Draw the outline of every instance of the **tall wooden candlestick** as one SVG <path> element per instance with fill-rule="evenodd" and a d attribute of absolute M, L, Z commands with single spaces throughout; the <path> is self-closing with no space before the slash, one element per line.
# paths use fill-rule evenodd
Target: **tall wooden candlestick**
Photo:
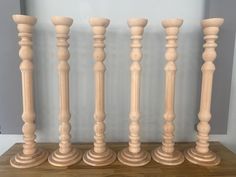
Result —
<path fill-rule="evenodd" d="M 211 100 L 212 92 L 213 76 L 215 68 L 214 61 L 217 55 L 215 49 L 217 46 L 216 40 L 218 37 L 217 35 L 219 31 L 219 27 L 223 24 L 224 20 L 221 18 L 212 18 L 210 19 L 206 19 L 202 21 L 202 25 L 203 29 L 205 44 L 203 45 L 204 49 L 203 55 L 202 55 L 204 62 L 201 69 L 202 71 L 202 85 L 201 92 L 200 111 L 198 115 L 200 121 L 198 124 L 197 129 L 198 131 L 196 144 L 195 148 L 188 149 L 185 153 L 186 159 L 191 162 L 203 166 L 214 166 L 220 164 L 220 158 L 213 152 L 209 150 L 209 141 L 208 143 L 209 137 L 210 127 L 209 122 L 211 118 Z"/>
<path fill-rule="evenodd" d="M 162 20 L 162 24 L 165 29 L 166 35 L 166 40 L 167 40 L 165 57 L 167 61 L 167 63 L 165 67 L 166 76 L 165 87 L 165 109 L 164 120 L 165 120 L 163 137 L 162 146 L 157 148 L 156 149 L 152 151 L 152 158 L 157 162 L 167 165 L 176 165 L 181 164 L 184 160 L 184 156 L 178 150 L 174 149 L 174 129 L 175 129 L 173 121 L 175 119 L 174 106 L 175 78 L 176 70 L 176 66 L 175 61 L 177 57 L 177 51 L 176 53 L 178 35 L 179 29 L 184 21 L 181 19 L 168 19 L 163 21 Z"/>
<path fill-rule="evenodd" d="M 48 159 L 50 164 L 57 166 L 68 166 L 76 163 L 81 160 L 82 154 L 80 150 L 78 150 L 71 145 L 71 136 L 70 134 L 71 126 L 69 121 L 71 116 L 70 114 L 69 101 L 69 73 L 70 67 L 68 61 L 70 56 L 68 48 L 70 44 L 66 41 L 70 38 L 69 37 L 70 26 L 72 25 L 73 21 L 70 17 L 65 17 L 53 16 L 52 19 L 52 23 L 55 25 L 57 41 L 57 47 L 58 49 L 57 54 L 59 61 L 58 67 L 59 79 L 60 106 L 59 119 L 59 123 L 60 139 L 59 148 L 50 155 Z"/>
<path fill-rule="evenodd" d="M 21 39 L 19 43 L 20 47 L 19 56 L 22 60 L 20 66 L 22 81 L 22 85 L 23 107 L 23 111 L 22 118 L 24 122 L 22 129 L 24 142 L 23 146 L 23 150 L 10 159 L 10 162 L 13 167 L 20 168 L 28 168 L 36 166 L 41 164 L 46 161 L 48 156 L 48 152 L 38 148 L 35 141 L 36 137 L 35 132 L 36 128 L 35 121 L 34 100 L 33 91 L 33 66 L 32 59 L 33 55 L 32 46 L 32 35 L 33 27 L 37 20 L 35 17 L 23 15 L 13 15 L 13 19 L 17 26 L 18 31 L 18 35 Z"/>
<path fill-rule="evenodd" d="M 95 121 L 94 130 L 95 134 L 94 139 L 94 147 L 85 153 L 83 157 L 84 162 L 92 166 L 103 166 L 108 165 L 115 161 L 116 157 L 115 153 L 110 149 L 106 146 L 104 133 L 105 131 L 105 126 L 104 119 L 105 121 L 104 98 L 104 78 L 105 66 L 103 62 L 105 58 L 105 51 L 104 53 L 105 44 L 104 44 L 106 28 L 109 24 L 109 19 L 101 18 L 91 18 L 89 21 L 92 27 L 94 42 L 94 51 L 93 56 L 95 60 L 94 70 L 95 76 L 95 110 L 94 117 Z"/>
<path fill-rule="evenodd" d="M 150 154 L 147 152 L 141 149 L 140 135 L 139 134 L 140 126 L 139 122 L 140 116 L 140 75 L 141 67 L 140 62 L 142 58 L 141 46 L 141 41 L 144 29 L 148 21 L 147 19 L 129 19 L 128 22 L 129 28 L 130 26 L 132 44 L 131 42 L 131 51 L 130 55 L 132 62 L 130 69 L 131 71 L 131 98 L 130 113 L 129 115 L 130 119 L 129 132 L 130 130 L 129 141 L 129 146 L 118 153 L 118 158 L 120 162 L 126 165 L 131 166 L 142 166 L 150 162 L 151 158 Z"/>

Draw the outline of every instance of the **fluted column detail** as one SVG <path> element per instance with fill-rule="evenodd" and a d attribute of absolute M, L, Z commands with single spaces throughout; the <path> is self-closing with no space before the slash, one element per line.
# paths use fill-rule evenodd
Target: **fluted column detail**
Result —
<path fill-rule="evenodd" d="M 213 152 L 209 150 L 209 141 L 208 143 L 209 137 L 210 127 L 209 122 L 211 118 L 211 101 L 213 81 L 213 76 L 215 69 L 214 61 L 217 55 L 216 50 L 217 45 L 216 41 L 218 37 L 219 28 L 223 23 L 224 20 L 220 18 L 213 18 L 209 19 L 202 20 L 202 25 L 203 29 L 205 44 L 203 45 L 204 51 L 202 55 L 204 62 L 201 69 L 202 71 L 202 85 L 201 90 L 200 111 L 198 115 L 199 121 L 197 128 L 197 136 L 196 147 L 190 149 L 185 152 L 185 157 L 191 162 L 199 165 L 206 166 L 214 166 L 220 164 L 220 158 Z"/>
<path fill-rule="evenodd" d="M 118 157 L 119 161 L 124 164 L 126 165 L 133 166 L 142 166 L 146 164 L 150 161 L 150 154 L 147 152 L 141 149 L 140 134 L 139 136 L 140 126 L 139 120 L 140 118 L 140 75 L 141 67 L 140 62 L 142 58 L 142 54 L 141 47 L 142 49 L 141 41 L 144 29 L 147 23 L 147 19 L 131 19 L 127 22 L 130 28 L 131 36 L 131 48 L 130 57 L 132 61 L 131 68 L 130 66 L 131 76 L 131 87 L 130 108 L 130 112 L 129 116 L 130 120 L 129 129 L 129 144 L 128 148 L 126 148 L 119 152 Z"/>
<path fill-rule="evenodd" d="M 69 45 L 68 41 L 69 37 L 70 26 L 72 25 L 73 21 L 71 18 L 67 17 L 54 16 L 52 19 L 53 24 L 55 25 L 57 42 L 57 56 L 59 61 L 58 64 L 59 88 L 59 128 L 60 136 L 59 149 L 53 152 L 49 157 L 49 163 L 55 166 L 68 166 L 77 163 L 82 157 L 82 152 L 72 147 L 71 142 L 71 137 L 70 133 L 71 129 L 70 118 L 71 118 L 69 101 L 69 73 L 70 67 L 68 63 L 69 57 L 70 59 L 70 54 L 68 49 Z"/>
<path fill-rule="evenodd" d="M 165 82 L 165 106 L 164 121 L 165 121 L 163 129 L 164 130 L 163 135 L 162 146 L 155 149 L 152 153 L 152 158 L 156 161 L 163 164 L 168 165 L 176 165 L 180 164 L 184 161 L 184 157 L 183 156 L 179 151 L 174 149 L 174 132 L 175 128 L 174 123 L 175 116 L 174 107 L 175 85 L 176 66 L 175 62 L 177 58 L 177 52 L 176 52 L 179 29 L 184 21 L 181 19 L 168 19 L 162 21 L 162 24 L 165 29 L 166 35 L 166 42 L 167 40 L 165 56 L 167 62 L 165 68 L 164 67 L 166 77 Z"/>
<path fill-rule="evenodd" d="M 104 34 L 106 29 L 102 26 L 94 26 L 93 29 L 94 37 L 93 35 L 94 41 L 94 51 L 93 55 L 95 60 L 94 70 L 95 76 L 95 110 L 94 117 L 95 121 L 94 130 L 95 134 L 94 139 L 95 139 L 94 146 L 94 151 L 98 153 L 104 153 L 106 149 L 105 136 L 104 134 L 105 130 L 105 125 L 104 120 L 105 120 L 104 99 L 104 78 L 105 66 L 103 62 L 105 58 L 105 54 L 104 49 L 105 46 L 104 41 L 105 37 Z"/>
<path fill-rule="evenodd" d="M 12 157 L 10 161 L 12 166 L 18 168 L 26 168 L 33 167 L 39 165 L 44 162 L 47 158 L 48 152 L 37 148 L 37 145 L 35 141 L 36 137 L 35 133 L 36 129 L 35 120 L 34 101 L 33 88 L 33 65 L 32 60 L 33 56 L 32 43 L 32 36 L 33 28 L 37 20 L 35 17 L 23 15 L 13 15 L 13 20 L 17 25 L 18 35 L 20 38 L 19 44 L 20 48 L 19 53 L 19 57 L 21 58 L 21 62 L 20 66 L 22 82 L 22 89 L 23 111 L 22 117 L 24 124 L 22 128 L 24 144 L 23 142 L 23 151 L 15 155 L 17 156 Z"/>

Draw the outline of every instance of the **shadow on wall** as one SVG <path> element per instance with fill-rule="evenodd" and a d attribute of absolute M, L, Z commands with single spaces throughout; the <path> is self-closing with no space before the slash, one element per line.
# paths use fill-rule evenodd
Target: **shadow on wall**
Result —
<path fill-rule="evenodd" d="M 106 140 L 115 142 L 128 141 L 128 133 L 130 93 L 130 74 L 129 67 L 131 63 L 129 58 L 130 46 L 130 35 L 127 27 L 127 32 L 118 28 L 108 28 L 106 35 L 106 52 L 107 56 L 105 61 L 106 69 L 105 79 L 106 123 Z M 73 142 L 89 142 L 93 141 L 93 132 L 94 92 L 94 81 L 93 68 L 94 60 L 92 57 L 93 48 L 92 43 L 93 42 L 91 29 L 84 29 L 76 30 L 72 29 L 69 40 L 71 56 L 69 62 L 71 67 L 70 76 L 70 102 L 72 130 L 72 138 Z M 56 56 L 56 42 L 55 33 L 52 26 L 50 30 L 42 28 L 35 29 L 34 40 L 34 61 L 35 69 L 34 73 L 35 83 L 35 103 L 37 119 L 37 133 L 39 141 L 45 141 L 58 142 L 58 121 L 59 103 L 57 66 L 58 60 Z M 164 109 L 164 66 L 166 62 L 164 58 L 165 46 L 165 36 L 164 31 L 158 32 L 154 32 L 150 30 L 145 30 L 143 41 L 143 53 L 141 83 L 141 137 L 142 141 L 161 141 Z M 176 126 L 176 139 L 180 141 L 194 140 L 194 126 L 198 111 L 200 82 L 201 48 L 200 44 L 201 36 L 200 31 L 184 31 L 180 31 L 177 65 L 176 88 L 175 106 L 176 118 L 175 122 Z"/>

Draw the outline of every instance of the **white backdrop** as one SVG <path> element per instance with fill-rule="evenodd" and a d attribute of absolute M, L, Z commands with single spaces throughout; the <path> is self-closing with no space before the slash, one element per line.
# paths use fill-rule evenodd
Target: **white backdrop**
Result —
<path fill-rule="evenodd" d="M 142 126 L 141 131 L 142 140 L 147 141 L 156 141 L 161 139 L 161 132 L 164 98 L 164 73 L 163 69 L 165 62 L 164 56 L 165 44 L 165 35 L 160 23 L 162 19 L 166 18 L 177 17 L 184 19 L 184 23 L 180 33 L 179 48 L 179 58 L 177 62 L 178 71 L 177 75 L 176 94 L 176 134 L 178 140 L 190 140 L 193 138 L 195 121 L 198 107 L 198 87 L 201 60 L 200 56 L 201 46 L 200 20 L 203 18 L 204 6 L 203 1 L 195 1 L 195 3 L 186 0 L 182 3 L 170 1 L 138 1 L 134 0 L 124 1 L 111 1 L 107 0 L 99 1 L 92 0 L 72 1 L 69 2 L 53 0 L 49 1 L 44 1 L 27 1 L 27 13 L 38 17 L 38 21 L 35 32 L 34 39 L 34 43 L 35 55 L 34 59 L 35 67 L 35 86 L 38 134 L 40 139 L 54 141 L 58 140 L 58 94 L 57 63 L 55 43 L 55 34 L 53 26 L 50 19 L 52 15 L 64 15 L 74 18 L 74 23 L 71 29 L 70 49 L 71 55 L 70 61 L 71 67 L 70 80 L 72 125 L 73 123 L 72 136 L 74 141 L 93 141 L 93 122 L 94 98 L 93 67 L 94 61 L 92 57 L 92 34 L 91 29 L 88 23 L 88 19 L 93 16 L 108 17 L 111 21 L 106 36 L 106 49 L 107 57 L 105 62 L 106 66 L 106 116 L 107 130 L 106 132 L 108 141 L 127 141 L 128 137 L 128 121 L 129 107 L 130 75 L 129 68 L 130 64 L 129 53 L 130 38 L 126 20 L 131 17 L 145 17 L 150 20 L 144 34 L 143 43 L 143 51 L 141 93 L 141 122 Z"/>

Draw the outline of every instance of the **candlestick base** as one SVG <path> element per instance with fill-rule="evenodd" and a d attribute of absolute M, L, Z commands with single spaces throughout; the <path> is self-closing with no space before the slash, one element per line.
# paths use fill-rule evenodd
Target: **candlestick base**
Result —
<path fill-rule="evenodd" d="M 130 152 L 128 148 L 126 148 L 124 149 L 118 153 L 118 160 L 123 164 L 130 166 L 143 166 L 147 164 L 151 161 L 151 157 L 149 153 L 146 151 L 142 150 L 138 153 L 134 153 Z"/>
<path fill-rule="evenodd" d="M 187 150 L 184 153 L 186 159 L 190 162 L 194 164 L 196 164 L 202 166 L 215 166 L 219 164 L 220 162 L 220 157 L 217 156 L 214 152 L 210 151 L 206 153 L 201 153 L 197 152 L 195 148 L 191 148 Z"/>
<path fill-rule="evenodd" d="M 82 153 L 81 151 L 76 149 L 77 148 L 72 148 L 71 151 L 65 154 L 61 153 L 58 149 L 51 154 L 48 159 L 49 163 L 54 166 L 63 167 L 69 166 L 74 164 L 80 161 L 82 157 Z"/>
<path fill-rule="evenodd" d="M 41 149 L 37 149 L 37 151 L 33 154 L 27 155 L 22 152 L 22 151 L 20 152 L 10 159 L 10 165 L 16 168 L 29 168 L 37 166 L 41 164 L 47 160 L 49 154 L 48 152 Z"/>
<path fill-rule="evenodd" d="M 93 166 L 104 166 L 109 165 L 115 161 L 116 160 L 116 156 L 115 151 L 114 153 L 111 149 L 107 148 L 106 147 L 106 151 L 102 153 L 97 153 L 93 150 L 95 149 L 91 149 L 85 153 L 83 157 L 83 161 L 87 164 Z"/>
<path fill-rule="evenodd" d="M 179 150 L 174 150 L 174 152 L 172 153 L 167 153 L 163 151 L 162 147 L 160 147 L 156 148 L 156 149 L 152 151 L 151 155 L 153 160 L 154 160 L 159 163 L 165 165 L 178 165 L 184 162 L 184 157 L 181 152 L 177 151 Z"/>

